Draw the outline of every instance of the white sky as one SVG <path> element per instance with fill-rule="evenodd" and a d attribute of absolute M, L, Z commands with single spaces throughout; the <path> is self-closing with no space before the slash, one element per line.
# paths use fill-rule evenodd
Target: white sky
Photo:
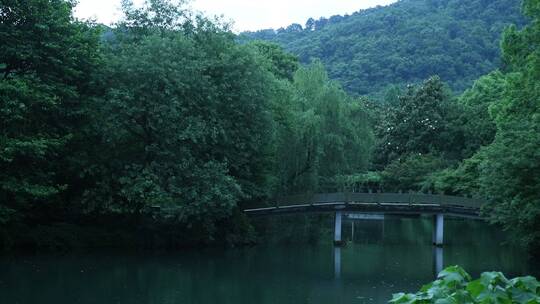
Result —
<path fill-rule="evenodd" d="M 266 0 L 192 0 L 191 7 L 196 10 L 201 11 L 210 16 L 223 15 L 226 20 L 234 20 L 234 30 L 241 31 L 285 27 L 293 23 L 298 23 L 304 25 L 306 20 L 311 17 L 315 19 L 322 17 L 329 17 L 333 15 L 341 15 L 380 5 L 388 5 L 398 0 L 274 0 L 270 1 Z M 118 20 L 119 16 L 120 0 L 80 0 L 75 12 L 76 17 L 83 19 L 92 18 L 101 23 L 110 24 Z M 143 0 L 135 0 L 134 3 L 141 3 Z"/>

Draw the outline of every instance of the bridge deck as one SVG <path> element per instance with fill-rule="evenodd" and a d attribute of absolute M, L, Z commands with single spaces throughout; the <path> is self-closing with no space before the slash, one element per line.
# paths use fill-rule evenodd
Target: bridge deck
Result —
<path fill-rule="evenodd" d="M 245 213 L 251 216 L 262 216 L 283 214 L 337 212 L 335 211 L 370 213 L 397 214 L 444 214 L 461 217 L 480 218 L 480 210 L 485 201 L 477 199 L 442 195 L 408 193 L 331 193 L 327 194 L 301 195 L 287 197 L 280 200 L 272 206 L 244 210 Z"/>

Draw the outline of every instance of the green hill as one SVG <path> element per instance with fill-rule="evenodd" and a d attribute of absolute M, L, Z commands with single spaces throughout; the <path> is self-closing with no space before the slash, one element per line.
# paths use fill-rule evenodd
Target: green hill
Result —
<path fill-rule="evenodd" d="M 419 82 L 433 75 L 438 75 L 456 91 L 461 91 L 470 86 L 475 79 L 501 66 L 499 42 L 503 29 L 511 23 L 522 25 L 526 22 L 521 13 L 521 0 L 402 0 L 392 5 L 359 11 L 351 15 L 335 16 L 328 19 L 323 18 L 318 20 L 309 19 L 304 26 L 296 24 L 277 30 L 264 30 L 239 34 L 241 40 L 259 39 L 275 42 L 297 55 L 303 63 L 319 58 L 324 63 L 331 77 L 340 81 L 348 91 L 357 94 L 380 95 L 394 85 L 402 86 L 406 84 Z"/>

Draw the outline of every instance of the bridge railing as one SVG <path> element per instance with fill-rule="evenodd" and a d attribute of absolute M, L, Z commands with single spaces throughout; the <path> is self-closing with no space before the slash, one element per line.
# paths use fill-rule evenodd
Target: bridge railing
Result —
<path fill-rule="evenodd" d="M 481 199 L 435 194 L 411 193 L 350 193 L 342 192 L 339 193 L 303 194 L 277 198 L 272 201 L 267 203 L 263 206 L 256 207 L 278 207 L 302 205 L 324 204 L 343 203 L 360 203 L 383 204 L 403 204 L 457 206 L 478 209 L 487 202 Z"/>

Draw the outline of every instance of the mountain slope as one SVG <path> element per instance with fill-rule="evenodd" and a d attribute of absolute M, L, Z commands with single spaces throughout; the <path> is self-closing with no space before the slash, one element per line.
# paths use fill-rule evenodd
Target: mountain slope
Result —
<path fill-rule="evenodd" d="M 499 43 L 502 32 L 507 25 L 514 23 L 520 25 L 526 24 L 520 10 L 522 0 L 402 0 L 392 5 L 365 10 L 344 16 L 334 16 L 328 19 L 308 20 L 305 26 L 294 24 L 284 29 L 241 33 L 240 40 L 265 40 L 278 43 L 291 52 L 299 56 L 302 62 L 308 62 L 318 57 L 326 66 L 331 77 L 340 81 L 349 92 L 360 94 L 381 95 L 391 86 L 419 82 L 433 75 L 438 75 L 456 91 L 461 91 L 470 85 L 474 79 L 501 66 L 499 55 Z"/>

